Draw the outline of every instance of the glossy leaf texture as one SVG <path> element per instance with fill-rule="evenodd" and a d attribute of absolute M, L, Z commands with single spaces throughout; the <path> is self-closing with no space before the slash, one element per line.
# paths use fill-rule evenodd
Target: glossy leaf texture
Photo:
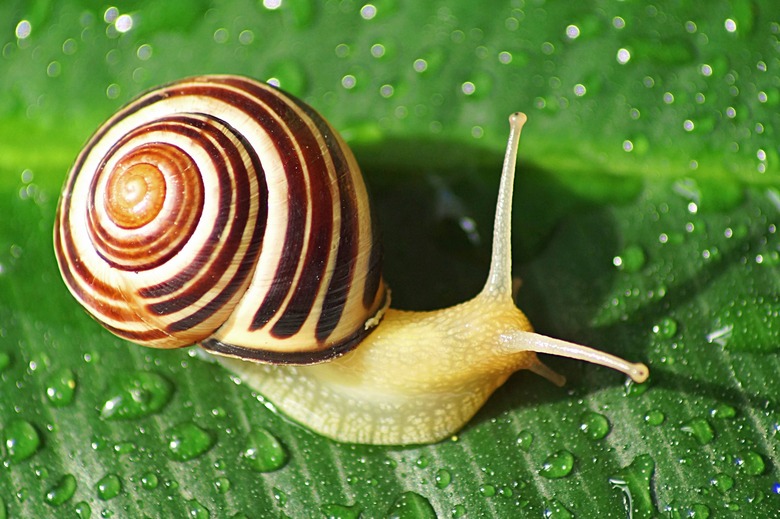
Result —
<path fill-rule="evenodd" d="M 780 346 L 780 153 L 776 128 L 780 127 L 780 16 L 771 1 L 700 2 L 503 2 L 315 1 L 139 2 L 114 8 L 80 0 L 2 3 L 0 10 L 0 360 L 0 517 L 102 517 L 780 517 L 778 350 Z M 191 351 L 148 351 L 116 339 L 83 314 L 59 279 L 50 241 L 57 197 L 68 167 L 91 132 L 120 105 L 147 88 L 184 76 L 205 73 L 238 73 L 276 82 L 320 110 L 352 145 L 370 186 L 385 241 L 385 271 L 397 306 L 423 310 L 456 303 L 476 293 L 487 274 L 490 232 L 508 114 L 519 109 L 529 114 L 520 154 L 514 216 L 515 273 L 522 279 L 518 302 L 539 331 L 647 362 L 652 379 L 638 386 L 603 368 L 552 358 L 544 360 L 569 379 L 562 389 L 525 371 L 512 377 L 458 436 L 435 445 L 387 447 L 338 444 L 318 436 L 274 413 L 273 406 Z"/>

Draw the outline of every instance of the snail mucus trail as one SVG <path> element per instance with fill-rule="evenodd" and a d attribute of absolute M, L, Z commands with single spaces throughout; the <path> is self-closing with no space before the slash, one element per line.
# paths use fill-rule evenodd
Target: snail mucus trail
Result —
<path fill-rule="evenodd" d="M 526 368 L 561 386 L 565 379 L 541 363 L 535 353 L 545 353 L 588 361 L 621 371 L 639 383 L 647 379 L 648 368 L 590 348 L 537 334 L 513 301 L 511 270 L 511 204 L 517 151 L 525 114 L 512 114 L 496 212 L 491 263 L 486 285 L 475 298 L 450 308 L 423 313 L 389 309 L 389 293 L 381 276 L 379 246 L 362 177 L 352 153 L 338 134 L 312 107 L 274 87 L 238 76 L 203 76 L 185 79 L 148 91 L 121 109 L 97 130 L 79 155 L 64 185 L 55 223 L 54 248 L 62 276 L 70 291 L 92 316 L 117 336 L 146 346 L 172 348 L 198 344 L 288 416 L 319 433 L 339 441 L 380 444 L 431 443 L 455 434 L 513 372 Z"/>

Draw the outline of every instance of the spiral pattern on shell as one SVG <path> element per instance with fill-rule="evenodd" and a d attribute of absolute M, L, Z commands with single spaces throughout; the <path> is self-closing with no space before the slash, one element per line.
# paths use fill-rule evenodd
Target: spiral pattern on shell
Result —
<path fill-rule="evenodd" d="M 94 317 L 116 335 L 147 346 L 170 348 L 198 343 L 217 353 L 262 361 L 286 363 L 319 362 L 354 348 L 376 323 L 389 302 L 380 267 L 380 251 L 363 180 L 352 153 L 334 129 L 308 105 L 276 88 L 237 76 L 203 76 L 178 81 L 146 93 L 127 105 L 98 129 L 77 158 L 62 193 L 55 228 L 55 253 L 64 279 L 71 292 Z"/>

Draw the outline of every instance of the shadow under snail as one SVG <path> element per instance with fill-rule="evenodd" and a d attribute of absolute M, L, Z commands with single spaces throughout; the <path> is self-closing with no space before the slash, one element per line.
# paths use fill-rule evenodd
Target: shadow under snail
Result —
<path fill-rule="evenodd" d="M 389 308 L 390 295 L 380 272 L 380 247 L 361 173 L 352 153 L 337 132 L 310 106 L 276 88 L 239 76 L 190 77 L 145 93 L 120 110 L 96 131 L 79 155 L 64 186 L 55 222 L 54 247 L 62 277 L 72 294 L 94 318 L 119 337 L 147 346 L 169 349 L 198 344 L 287 415 L 318 433 L 342 442 L 405 444 L 434 442 L 455 434 L 513 372 L 526 368 L 561 386 L 565 379 L 541 363 L 535 353 L 545 353 L 589 361 L 620 370 L 639 383 L 648 377 L 648 368 L 587 347 L 536 334 L 513 300 L 511 270 L 511 205 L 517 150 L 525 114 L 510 115 L 510 131 L 496 211 L 491 264 L 486 285 L 474 299 L 439 311 L 409 312 Z"/>

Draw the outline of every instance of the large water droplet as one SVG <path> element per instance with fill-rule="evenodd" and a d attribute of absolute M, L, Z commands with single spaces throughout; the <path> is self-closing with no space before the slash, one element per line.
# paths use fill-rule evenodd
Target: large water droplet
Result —
<path fill-rule="evenodd" d="M 248 435 L 244 456 L 252 468 L 260 472 L 268 472 L 277 470 L 284 466 L 288 459 L 287 451 L 281 443 L 271 432 L 264 428 L 255 428 Z"/>
<path fill-rule="evenodd" d="M 169 457 L 177 461 L 186 461 L 197 457 L 209 450 L 214 443 L 214 439 L 210 433 L 192 422 L 184 422 L 170 428 L 166 433 L 167 443 L 168 448 L 167 452 Z"/>
<path fill-rule="evenodd" d="M 625 248 L 621 253 L 613 258 L 613 264 L 619 269 L 629 273 L 635 273 L 642 269 L 646 262 L 646 256 L 644 250 L 639 246 L 633 245 Z"/>
<path fill-rule="evenodd" d="M 74 509 L 79 519 L 91 519 L 92 510 L 89 504 L 85 501 L 81 501 L 75 505 Z"/>
<path fill-rule="evenodd" d="M 517 446 L 522 450 L 526 452 L 529 451 L 534 439 L 533 435 L 529 430 L 524 430 L 517 434 L 516 442 Z"/>
<path fill-rule="evenodd" d="M 547 501 L 545 508 L 543 512 L 543 517 L 546 519 L 573 519 L 574 515 L 558 501 L 555 499 Z"/>
<path fill-rule="evenodd" d="M 447 487 L 451 482 L 451 475 L 449 471 L 445 469 L 439 469 L 435 475 L 435 483 L 438 489 L 442 489 Z"/>
<path fill-rule="evenodd" d="M 47 491 L 44 498 L 47 503 L 53 506 L 59 506 L 70 500 L 76 491 L 77 485 L 75 477 L 70 474 L 66 474 L 52 487 Z"/>
<path fill-rule="evenodd" d="M 97 495 L 102 500 L 110 500 L 117 496 L 121 491 L 122 487 L 121 482 L 118 476 L 114 474 L 108 474 L 97 482 Z"/>
<path fill-rule="evenodd" d="M 586 436 L 592 440 L 599 440 L 605 437 L 609 432 L 611 427 L 609 421 L 603 414 L 590 411 L 583 414 L 580 419 L 580 429 Z"/>
<path fill-rule="evenodd" d="M 40 436 L 35 426 L 31 423 L 25 420 L 13 420 L 5 426 L 4 433 L 4 443 L 8 460 L 13 463 L 22 461 L 30 457 L 37 452 L 41 444 Z"/>
<path fill-rule="evenodd" d="M 712 477 L 710 484 L 715 488 L 722 494 L 724 494 L 730 490 L 734 485 L 735 481 L 734 478 L 727 474 L 723 473 L 719 473 Z"/>
<path fill-rule="evenodd" d="M 710 414 L 713 418 L 718 419 L 733 419 L 736 415 L 736 409 L 728 404 L 720 404 L 710 410 Z"/>
<path fill-rule="evenodd" d="M 734 456 L 734 461 L 743 473 L 753 476 L 761 475 L 765 470 L 766 466 L 763 457 L 759 454 L 752 450 L 747 450 L 739 453 Z"/>
<path fill-rule="evenodd" d="M 195 519 L 210 519 L 210 511 L 196 499 L 191 499 L 188 503 L 188 517 Z"/>
<path fill-rule="evenodd" d="M 574 463 L 574 457 L 572 453 L 566 450 L 560 450 L 547 457 L 542 466 L 539 472 L 539 474 L 547 478 L 553 479 L 565 477 L 572 471 Z"/>
<path fill-rule="evenodd" d="M 388 511 L 387 515 L 388 519 L 436 519 L 436 514 L 430 502 L 424 497 L 414 492 L 409 491 L 402 494 L 393 504 Z"/>
<path fill-rule="evenodd" d="M 651 410 L 647 412 L 644 418 L 645 422 L 652 426 L 658 426 L 662 424 L 665 420 L 665 415 L 662 411 L 658 410 Z"/>
<path fill-rule="evenodd" d="M 47 381 L 46 392 L 46 396 L 51 405 L 58 407 L 63 407 L 69 405 L 73 400 L 76 388 L 76 380 L 75 375 L 71 369 L 63 368 L 51 375 Z"/>
<path fill-rule="evenodd" d="M 714 438 L 714 431 L 708 421 L 702 418 L 696 418 L 685 423 L 681 426 L 681 430 L 689 434 L 695 438 L 700 445 L 705 445 L 711 442 Z"/>
<path fill-rule="evenodd" d="M 230 480 L 226 477 L 218 477 L 214 482 L 214 486 L 219 494 L 225 494 L 229 492 L 230 488 Z"/>
<path fill-rule="evenodd" d="M 133 372 L 125 374 L 121 373 L 116 376 L 108 391 L 108 396 L 101 408 L 101 417 L 108 420 L 119 420 L 140 418 L 157 412 L 163 408 L 169 401 L 173 391 L 173 384 L 163 377 L 153 372 Z"/>
<path fill-rule="evenodd" d="M 8 353 L 4 352 L 0 352 L 0 372 L 4 371 L 6 369 L 10 366 L 11 362 L 11 357 Z M 1 267 L 0 269 L 0 273 L 2 271 Z"/>
<path fill-rule="evenodd" d="M 159 478 L 155 473 L 151 472 L 147 472 L 142 475 L 141 480 L 141 487 L 147 490 L 152 490 L 157 488 L 159 483 Z"/>
<path fill-rule="evenodd" d="M 362 507 L 357 503 L 350 506 L 349 505 L 335 504 L 324 504 L 319 510 L 330 519 L 359 519 L 362 512 Z"/>
<path fill-rule="evenodd" d="M 650 481 L 655 465 L 654 460 L 648 455 L 641 455 L 636 457 L 630 465 L 622 469 L 615 475 L 609 478 L 610 484 L 624 493 L 624 503 L 628 517 L 643 518 L 651 518 L 655 513 L 650 492 Z"/>
<path fill-rule="evenodd" d="M 663 339 L 669 339 L 675 336 L 677 332 L 678 326 L 677 321 L 672 318 L 668 317 L 664 317 L 655 324 L 652 329 L 653 333 L 659 337 Z"/>

